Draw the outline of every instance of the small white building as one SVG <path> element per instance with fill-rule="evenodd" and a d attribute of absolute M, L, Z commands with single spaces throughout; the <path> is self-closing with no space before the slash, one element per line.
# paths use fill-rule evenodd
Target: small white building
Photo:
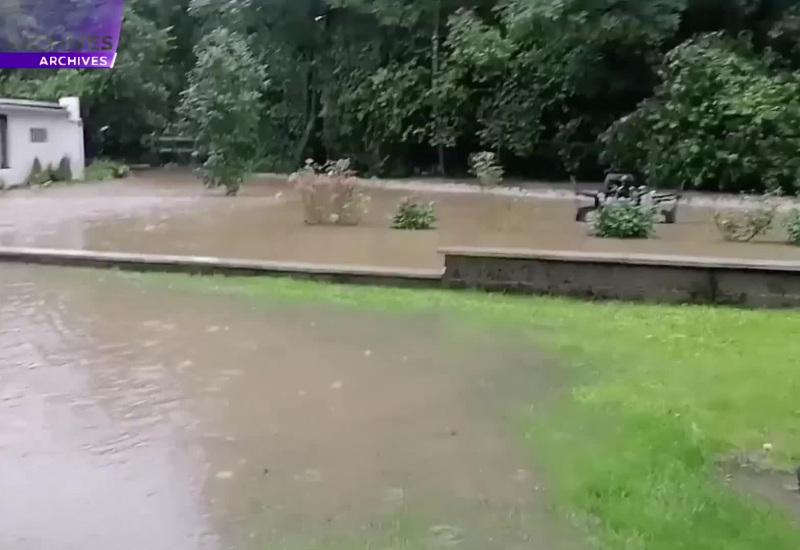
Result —
<path fill-rule="evenodd" d="M 83 180 L 85 170 L 84 133 L 80 112 L 80 103 L 78 98 L 63 98 L 56 102 L 36 101 L 0 98 L 0 186 L 10 188 L 25 185 L 33 168 L 34 160 L 38 158 L 43 168 L 50 166 L 57 168 L 63 157 L 69 158 L 73 180 Z"/>

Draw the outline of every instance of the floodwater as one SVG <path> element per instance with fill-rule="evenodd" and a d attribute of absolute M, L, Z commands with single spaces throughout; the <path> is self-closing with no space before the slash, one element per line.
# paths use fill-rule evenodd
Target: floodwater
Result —
<path fill-rule="evenodd" d="M 777 232 L 756 243 L 726 243 L 713 225 L 711 209 L 681 206 L 676 225 L 659 225 L 656 240 L 622 241 L 589 237 L 586 225 L 574 222 L 574 201 L 457 193 L 418 192 L 422 199 L 435 201 L 440 221 L 436 231 L 407 232 L 389 229 L 390 218 L 400 200 L 409 193 L 393 190 L 367 189 L 371 199 L 370 211 L 362 225 L 355 227 L 311 227 L 304 225 L 299 197 L 285 180 L 256 180 L 243 187 L 242 196 L 231 198 L 203 189 L 195 178 L 182 172 L 144 172 L 121 182 L 75 186 L 67 188 L 17 191 L 0 196 L 0 245 L 90 249 L 91 250 L 234 257 L 238 258 L 419 268 L 441 268 L 443 261 L 437 249 L 447 246 L 482 246 L 712 256 L 716 257 L 800 260 L 800 248 L 781 243 Z"/>
<path fill-rule="evenodd" d="M 331 306 L 256 304 L 245 298 L 178 290 L 113 273 L 46 267 L 4 266 L 0 278 L 0 549 L 137 550 L 372 548 L 552 549 L 565 539 L 550 526 L 542 482 L 530 469 L 530 456 L 514 427 L 515 408 L 543 394 L 548 373 L 533 350 L 507 336 L 473 332 L 438 315 L 369 313 Z"/>

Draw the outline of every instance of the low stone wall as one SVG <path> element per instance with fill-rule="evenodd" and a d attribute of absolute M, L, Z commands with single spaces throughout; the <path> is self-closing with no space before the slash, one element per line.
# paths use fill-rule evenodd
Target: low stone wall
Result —
<path fill-rule="evenodd" d="M 173 272 L 202 275 L 287 277 L 337 283 L 418 288 L 462 288 L 574 297 L 586 299 L 640 301 L 671 303 L 717 304 L 767 308 L 800 307 L 800 262 L 752 261 L 663 256 L 607 254 L 552 251 L 458 248 L 443 249 L 446 270 L 420 270 L 229 259 L 225 258 L 139 254 L 68 250 L 0 247 L 0 263 L 17 263 L 115 269 L 142 272 Z"/>
<path fill-rule="evenodd" d="M 643 301 L 669 303 L 717 304 L 777 308 L 800 307 L 800 262 L 754 261 L 668 256 L 633 255 L 552 251 L 451 248 L 440 251 L 445 255 L 444 286 L 451 288 L 470 288 L 486 290 L 575 297 L 586 299 Z"/>

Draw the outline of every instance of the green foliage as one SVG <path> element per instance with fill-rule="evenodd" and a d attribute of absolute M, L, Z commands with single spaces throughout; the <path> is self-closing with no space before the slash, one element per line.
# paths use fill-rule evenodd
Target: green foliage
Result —
<path fill-rule="evenodd" d="M 350 159 L 342 159 L 335 161 L 330 161 L 323 165 L 319 165 L 308 159 L 303 169 L 293 174 L 290 179 L 300 193 L 303 206 L 305 223 L 309 225 L 358 225 L 367 213 L 369 198 L 358 183 L 355 173 L 350 167 Z"/>
<path fill-rule="evenodd" d="M 64 156 L 59 163 L 58 167 L 52 171 L 51 175 L 51 179 L 56 182 L 70 182 L 73 178 L 71 166 L 71 160 L 68 156 Z"/>
<path fill-rule="evenodd" d="M 101 160 L 93 161 L 86 169 L 84 178 L 88 181 L 102 181 L 125 178 L 130 174 L 130 168 L 125 164 L 111 160 Z"/>
<path fill-rule="evenodd" d="M 209 140 L 198 142 L 198 152 L 208 160 L 206 181 L 235 190 L 241 175 L 250 169 L 292 171 L 306 156 L 351 157 L 363 173 L 397 175 L 430 170 L 432 163 L 457 174 L 467 166 L 469 152 L 484 149 L 502 155 L 508 168 L 528 177 L 601 177 L 597 163 L 598 137 L 611 127 L 604 140 L 609 162 L 617 169 L 644 172 L 651 184 L 702 189 L 745 190 L 795 186 L 797 161 L 791 156 L 797 145 L 789 132 L 796 121 L 797 72 L 800 67 L 800 5 L 789 0 L 706 1 L 694 0 L 407 0 L 174 0 L 126 0 L 119 55 L 114 70 L 0 71 L 0 96 L 47 99 L 68 95 L 81 96 L 89 155 L 131 159 L 146 153 L 142 138 L 174 129 L 187 113 L 175 109 L 187 99 L 179 94 L 197 85 L 199 52 L 213 50 L 228 62 L 219 75 L 205 74 L 207 83 L 219 77 L 223 97 L 231 98 L 241 75 L 258 73 L 258 100 L 244 100 L 257 138 L 213 148 Z M 27 30 L 20 0 L 11 0 L 0 23 L 0 42 Z M 755 48 L 730 46 L 728 38 L 718 47 L 698 34 L 712 29 L 728 37 L 751 36 Z M 227 99 L 213 109 L 226 114 Z"/>
<path fill-rule="evenodd" d="M 652 206 L 638 205 L 621 201 L 607 204 L 600 208 L 591 222 L 591 232 L 593 236 L 604 238 L 627 239 L 644 239 L 651 238 L 655 232 L 655 223 L 656 211 Z"/>
<path fill-rule="evenodd" d="M 476 333 L 505 344 L 509 336 L 552 354 L 564 368 L 569 383 L 548 400 L 531 396 L 530 413 L 515 419 L 548 483 L 547 500 L 565 519 L 585 533 L 589 548 L 623 550 L 703 550 L 712 548 L 794 550 L 800 547 L 800 534 L 793 515 L 768 502 L 769 497 L 792 506 L 793 495 L 783 492 L 779 478 L 766 477 L 758 483 L 769 493 L 751 494 L 735 489 L 720 476 L 720 457 L 750 454 L 770 442 L 775 465 L 792 465 L 800 455 L 800 440 L 797 436 L 797 388 L 800 383 L 800 313 L 793 311 L 769 312 L 727 308 L 608 303 L 600 304 L 554 298 L 506 297 L 472 293 L 392 289 L 322 284 L 285 279 L 196 277 L 152 274 L 138 279 L 144 284 L 245 299 L 271 308 L 276 303 L 322 304 L 400 314 L 405 319 L 436 313 L 467 339 Z"/>
<path fill-rule="evenodd" d="M 735 192 L 755 190 L 782 190 L 793 193 L 797 191 L 800 180 L 800 137 L 800 76 L 780 69 L 766 56 L 756 57 L 748 43 L 728 39 L 719 35 L 708 35 L 685 43 L 670 52 L 660 72 L 663 83 L 656 91 L 654 98 L 643 103 L 638 111 L 614 124 L 603 137 L 609 162 L 615 167 L 636 168 L 642 171 L 651 183 L 663 186 Z"/>
<path fill-rule="evenodd" d="M 800 210 L 795 209 L 790 212 L 785 221 L 788 238 L 789 243 L 800 247 Z"/>
<path fill-rule="evenodd" d="M 41 185 L 49 181 L 50 182 L 49 171 L 44 169 L 38 157 L 36 157 L 33 162 L 27 178 L 26 179 L 26 185 L 32 186 Z"/>
<path fill-rule="evenodd" d="M 437 220 L 435 212 L 435 206 L 433 202 L 424 203 L 413 197 L 407 197 L 400 203 L 396 212 L 393 217 L 391 226 L 393 229 L 410 230 L 427 230 L 435 228 Z"/>
<path fill-rule="evenodd" d="M 188 79 L 188 87 L 181 94 L 182 101 L 179 110 L 182 120 L 182 131 L 187 135 L 195 136 L 198 150 L 208 156 L 203 166 L 205 184 L 210 187 L 226 187 L 227 194 L 235 195 L 259 151 L 259 117 L 266 76 L 265 69 L 251 51 L 244 37 L 226 29 L 216 29 L 203 38 L 195 50 L 197 62 Z"/>
<path fill-rule="evenodd" d="M 358 136 L 358 141 L 348 143 L 352 149 L 366 152 L 365 160 L 371 166 L 379 170 L 384 166 L 389 155 L 401 145 L 422 144 L 426 141 L 431 112 L 429 96 L 430 70 L 413 61 L 408 63 L 394 63 L 377 69 L 374 73 L 366 75 L 354 85 L 353 91 L 345 91 L 337 102 L 335 115 L 325 115 L 338 117 L 343 136 Z"/>
<path fill-rule="evenodd" d="M 470 161 L 472 173 L 477 177 L 480 187 L 487 188 L 495 187 L 501 184 L 503 180 L 504 171 L 501 165 L 497 162 L 495 153 L 483 151 L 475 154 L 471 156 Z"/>

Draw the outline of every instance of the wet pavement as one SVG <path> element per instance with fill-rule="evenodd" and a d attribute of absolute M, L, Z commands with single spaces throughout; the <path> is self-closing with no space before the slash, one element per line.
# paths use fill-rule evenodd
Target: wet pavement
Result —
<path fill-rule="evenodd" d="M 335 307 L 256 303 L 244 298 L 190 292 L 140 284 L 121 274 L 62 268 L 6 266 L 0 272 L 0 495 L 0 548 L 139 550 L 374 547 L 407 548 L 457 547 L 467 549 L 552 548 L 561 539 L 550 526 L 541 480 L 530 470 L 530 458 L 508 416 L 545 386 L 546 370 L 534 351 L 506 336 L 477 333 L 436 315 L 388 315 Z"/>
<path fill-rule="evenodd" d="M 285 180 L 263 179 L 247 183 L 240 197 L 222 197 L 219 192 L 204 190 L 193 176 L 179 172 L 145 172 L 120 182 L 82 185 L 55 189 L 13 191 L 0 196 L 0 246 L 25 246 L 168 254 L 175 254 L 416 268 L 440 268 L 444 262 L 436 250 L 445 246 L 484 246 L 710 256 L 736 258 L 800 260 L 800 248 L 783 244 L 777 231 L 758 243 L 725 243 L 712 222 L 712 209 L 681 207 L 676 225 L 659 225 L 657 239 L 637 241 L 598 239 L 588 236 L 586 224 L 575 223 L 573 201 L 469 193 L 418 191 L 420 198 L 436 202 L 440 228 L 434 231 L 410 232 L 389 229 L 391 215 L 406 193 L 396 190 L 368 189 L 371 198 L 370 213 L 359 227 L 311 227 L 304 225 L 298 196 Z"/>

